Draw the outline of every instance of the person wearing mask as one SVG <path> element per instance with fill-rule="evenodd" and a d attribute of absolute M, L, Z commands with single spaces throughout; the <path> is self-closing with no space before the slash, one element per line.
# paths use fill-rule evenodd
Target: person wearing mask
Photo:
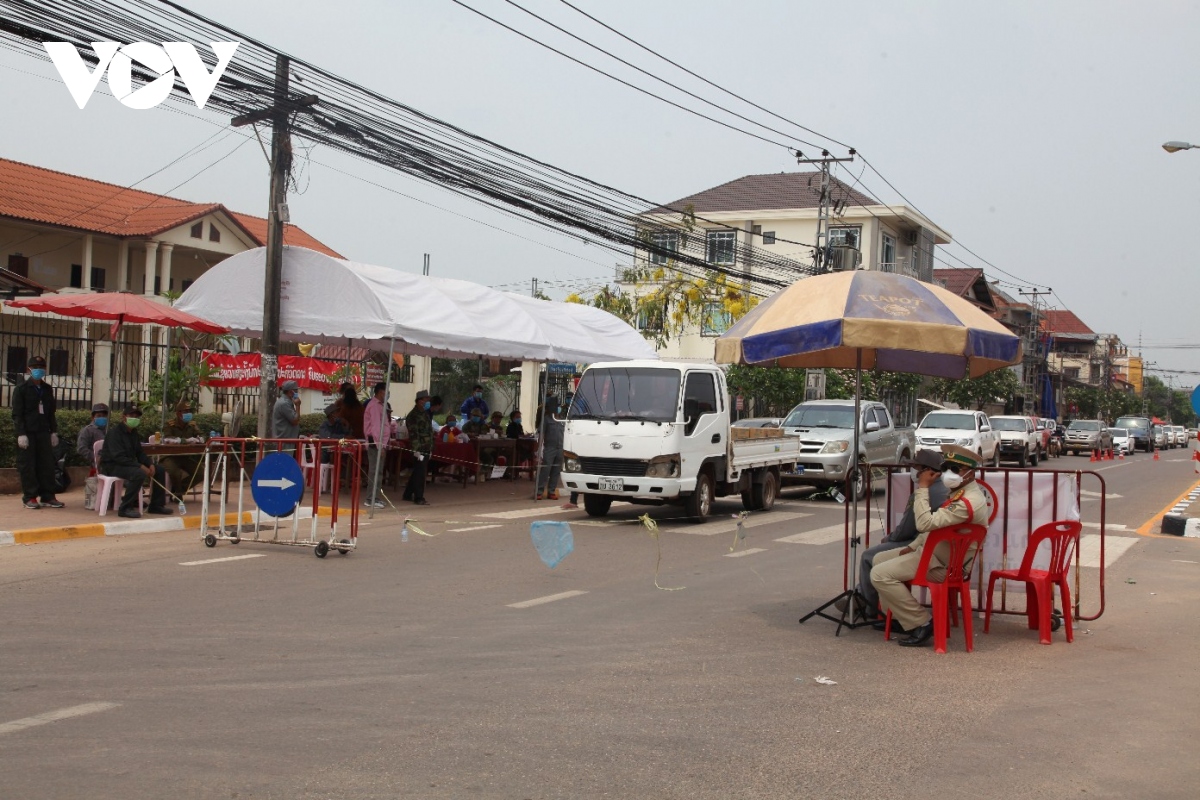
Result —
<path fill-rule="evenodd" d="M 284 382 L 281 387 L 281 392 L 273 407 L 271 421 L 271 434 L 273 438 L 284 439 L 295 439 L 299 437 L 300 400 L 298 394 L 298 383 L 290 380 Z M 287 446 L 284 450 L 290 452 L 295 447 Z"/>
<path fill-rule="evenodd" d="M 367 442 L 368 464 L 368 493 L 363 505 L 370 507 L 384 508 L 386 504 L 380 499 L 379 486 L 382 475 L 382 468 L 378 463 L 381 450 L 386 447 L 390 436 L 391 422 L 384 399 L 387 385 L 383 382 L 377 382 L 374 387 L 373 395 L 364 409 L 364 431 Z"/>
<path fill-rule="evenodd" d="M 487 425 L 489 432 L 493 433 L 498 437 L 504 436 L 504 432 L 502 423 L 503 415 L 501 411 L 493 411 Z"/>
<path fill-rule="evenodd" d="M 55 495 L 55 450 L 59 443 L 57 432 L 56 407 L 53 387 L 46 383 L 46 362 L 42 356 L 33 356 L 28 363 L 29 377 L 12 391 L 12 416 L 17 442 L 16 464 L 21 482 L 24 508 L 32 509 L 65 507 Z"/>
<path fill-rule="evenodd" d="M 893 617 L 893 629 L 910 635 L 898 640 L 899 646 L 914 647 L 927 645 L 933 636 L 933 623 L 929 611 L 917 602 L 905 582 L 915 577 L 929 532 L 936 529 L 969 522 L 987 527 L 989 512 L 984 491 L 975 480 L 974 470 L 979 467 L 979 455 L 958 445 L 942 445 L 942 471 L 940 478 L 931 470 L 921 471 L 913 498 L 913 513 L 917 535 L 912 542 L 901 548 L 880 553 L 875 558 L 871 573 L 871 579 L 885 613 L 890 610 Z M 932 554 L 928 568 L 928 579 L 935 581 L 944 579 L 949 543 L 944 543 Z M 935 511 L 932 506 L 929 490 L 939 478 L 949 492 L 948 497 Z M 886 623 L 880 620 L 875 626 L 882 631 Z"/>
<path fill-rule="evenodd" d="M 514 409 L 510 416 L 510 420 L 505 432 L 506 438 L 515 439 L 519 439 L 525 435 L 521 421 L 522 419 L 520 409 Z"/>
<path fill-rule="evenodd" d="M 94 468 L 94 446 L 96 442 L 104 439 L 110 411 L 106 404 L 99 403 L 94 405 L 91 410 L 91 422 L 80 430 L 77 439 L 77 452 L 81 459 Z"/>
<path fill-rule="evenodd" d="M 559 404 L 556 397 L 551 396 L 546 399 L 545 407 L 552 413 L 543 421 L 538 419 L 538 429 L 544 431 L 542 463 L 539 467 L 535 500 L 547 499 L 558 500 L 558 485 L 563 462 L 563 448 L 565 432 L 565 425 L 556 419 L 556 415 L 561 414 L 563 409 Z"/>
<path fill-rule="evenodd" d="M 363 415 L 364 411 L 364 406 L 359 397 L 353 383 L 346 381 L 340 385 L 339 390 L 341 406 L 341 416 L 347 424 L 351 433 L 351 438 L 365 439 Z"/>
<path fill-rule="evenodd" d="M 485 420 L 484 414 L 478 409 L 472 409 L 469 419 L 463 427 L 463 432 L 473 438 L 480 438 L 490 430 Z"/>
<path fill-rule="evenodd" d="M 453 443 L 469 440 L 463 437 L 464 431 L 458 426 L 457 419 L 454 414 L 450 414 L 445 417 L 445 422 L 440 428 L 438 432 L 439 440 L 448 443 Z"/>
<path fill-rule="evenodd" d="M 142 410 L 134 404 L 124 410 L 123 419 L 110 425 L 105 437 L 100 456 L 99 472 L 103 475 L 120 478 L 124 481 L 124 491 L 119 505 L 118 516 L 130 518 L 140 518 L 139 497 L 142 488 L 146 481 L 151 481 L 151 498 L 147 513 L 168 515 L 172 513 L 166 505 L 164 468 L 153 464 L 143 450 L 137 430 L 141 422 Z"/>
<path fill-rule="evenodd" d="M 442 424 L 437 422 L 436 417 L 442 413 L 443 407 L 443 401 L 441 397 L 436 395 L 429 398 L 430 406 L 429 404 L 428 415 L 433 433 L 437 434 L 441 432 Z"/>
<path fill-rule="evenodd" d="M 183 496 L 190 490 L 197 478 L 202 456 L 172 454 L 161 459 L 160 464 L 170 478 L 172 493 L 177 501 L 181 501 Z M 183 398 L 175 405 L 175 415 L 162 430 L 164 439 L 177 439 L 181 442 L 196 444 L 204 442 L 203 435 L 193 420 L 194 416 L 191 404 Z"/>
<path fill-rule="evenodd" d="M 433 431 L 430 425 L 429 412 L 431 407 L 430 396 L 428 390 L 418 390 L 414 408 L 406 415 L 406 425 L 409 432 L 410 446 L 413 450 L 414 464 L 402 498 L 418 505 L 430 505 L 424 496 L 426 481 L 426 468 L 433 449 Z"/>
<path fill-rule="evenodd" d="M 476 384 L 473 388 L 471 395 L 463 402 L 460 408 L 460 414 L 465 419 L 469 418 L 472 413 L 475 409 L 479 410 L 482 417 L 487 417 L 489 413 L 489 406 L 483 398 L 484 392 L 482 385 Z"/>
<path fill-rule="evenodd" d="M 915 491 L 909 497 L 904 512 L 888 534 L 884 536 L 880 543 L 865 549 L 860 558 L 860 565 L 855 605 L 858 613 L 864 621 L 875 622 L 880 616 L 878 609 L 879 598 L 871 579 L 871 573 L 876 557 L 881 553 L 905 547 L 917 537 L 914 509 Z M 933 479 L 940 478 L 942 470 L 942 455 L 938 450 L 922 449 L 906 464 L 912 468 L 911 478 L 915 485 L 923 473 L 931 471 Z M 935 507 L 940 507 L 949 495 L 949 489 L 939 480 L 934 480 L 929 489 L 929 503 Z M 839 611 L 846 611 L 848 598 L 841 598 L 835 604 Z"/>

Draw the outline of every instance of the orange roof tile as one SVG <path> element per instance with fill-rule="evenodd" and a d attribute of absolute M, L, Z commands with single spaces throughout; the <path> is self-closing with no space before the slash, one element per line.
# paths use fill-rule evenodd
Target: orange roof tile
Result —
<path fill-rule="evenodd" d="M 266 221 L 260 218 L 231 212 L 219 203 L 195 203 L 0 158 L 0 216 L 122 238 L 154 236 L 210 213 L 224 212 L 243 228 L 261 246 L 266 244 Z M 341 256 L 299 228 L 288 225 L 284 243 L 305 246 L 336 257 Z"/>
<path fill-rule="evenodd" d="M 1089 327 L 1072 312 L 1068 310 L 1046 310 L 1042 316 L 1042 328 L 1053 333 L 1074 334 L 1096 334 Z"/>

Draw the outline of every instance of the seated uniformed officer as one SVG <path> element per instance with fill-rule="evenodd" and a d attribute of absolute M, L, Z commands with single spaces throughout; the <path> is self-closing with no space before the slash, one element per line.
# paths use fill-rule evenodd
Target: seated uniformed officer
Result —
<path fill-rule="evenodd" d="M 934 472 L 923 472 L 919 477 L 913 500 L 913 512 L 918 535 L 909 546 L 877 554 L 871 572 L 871 581 L 878 593 L 883 610 L 892 612 L 894 629 L 898 627 L 909 636 L 898 641 L 901 646 L 912 647 L 927 645 L 933 634 L 932 618 L 928 610 L 918 603 L 905 583 L 915 576 L 929 532 L 935 529 L 968 522 L 987 526 L 989 513 L 984 492 L 974 479 L 974 471 L 979 465 L 978 455 L 958 445 L 941 445 L 943 456 L 941 480 L 950 492 L 945 502 L 936 511 L 930 507 L 929 488 L 937 478 Z M 949 554 L 949 545 L 944 543 L 931 557 L 927 575 L 933 582 L 945 577 L 945 560 Z M 880 622 L 877 627 L 882 630 L 885 623 Z"/>

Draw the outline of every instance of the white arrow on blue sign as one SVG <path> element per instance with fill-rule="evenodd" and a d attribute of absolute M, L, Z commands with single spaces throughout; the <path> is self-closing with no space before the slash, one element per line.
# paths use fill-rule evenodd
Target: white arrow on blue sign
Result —
<path fill-rule="evenodd" d="M 293 456 L 285 453 L 273 453 L 266 456 L 255 469 L 251 484 L 252 495 L 256 504 L 263 512 L 276 517 L 287 516 L 294 511 L 303 494 L 303 475 L 300 467 Z"/>

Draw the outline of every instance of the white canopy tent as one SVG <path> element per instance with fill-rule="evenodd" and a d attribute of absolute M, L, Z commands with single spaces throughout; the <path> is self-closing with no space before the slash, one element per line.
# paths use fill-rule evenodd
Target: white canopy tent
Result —
<path fill-rule="evenodd" d="M 305 248 L 285 247 L 283 257 L 281 317 L 280 329 L 282 339 L 387 349 L 394 344 L 397 350 L 408 354 L 458 358 L 480 356 L 537 361 L 587 362 L 609 360 L 658 358 L 652 346 L 628 324 L 603 310 L 579 304 L 545 301 L 497 290 L 466 281 L 415 275 L 394 269 L 337 259 Z M 266 250 L 259 248 L 234 255 L 207 271 L 173 305 L 177 308 L 227 326 L 236 336 L 261 336 Z"/>

